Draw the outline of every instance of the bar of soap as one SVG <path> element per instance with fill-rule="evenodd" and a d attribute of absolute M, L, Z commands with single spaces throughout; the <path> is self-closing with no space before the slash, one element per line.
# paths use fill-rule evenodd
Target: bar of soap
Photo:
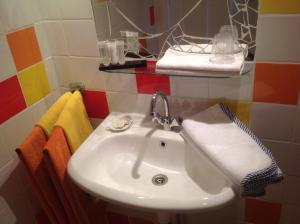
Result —
<path fill-rule="evenodd" d="M 117 119 L 119 120 L 115 120 L 113 123 L 113 127 L 117 129 L 119 129 L 124 128 L 127 124 L 128 126 L 128 121 L 125 119 Z"/>

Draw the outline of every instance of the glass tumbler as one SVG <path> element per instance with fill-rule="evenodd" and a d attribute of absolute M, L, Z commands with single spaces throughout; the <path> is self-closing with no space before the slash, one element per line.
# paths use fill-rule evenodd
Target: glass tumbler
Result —
<path fill-rule="evenodd" d="M 124 49 L 125 51 L 124 46 L 124 41 L 122 40 L 118 40 L 117 39 L 116 44 L 118 59 L 118 63 L 121 65 L 125 64 L 125 56 Z"/>
<path fill-rule="evenodd" d="M 106 66 L 110 65 L 111 61 L 111 57 L 109 51 L 108 45 L 108 41 L 102 41 L 98 42 L 98 45 L 100 57 L 100 63 L 104 65 L 105 66 Z"/>

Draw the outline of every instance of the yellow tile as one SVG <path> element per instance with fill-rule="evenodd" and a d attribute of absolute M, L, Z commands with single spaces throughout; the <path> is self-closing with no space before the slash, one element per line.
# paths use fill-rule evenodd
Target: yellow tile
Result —
<path fill-rule="evenodd" d="M 31 105 L 47 95 L 50 91 L 50 86 L 48 80 L 47 74 L 45 70 L 45 67 L 43 62 L 39 62 L 41 63 L 36 64 L 21 72 L 19 72 L 18 77 L 27 105 Z"/>
<path fill-rule="evenodd" d="M 296 13 L 300 13 L 300 0 L 275 0 L 277 1 L 271 0 L 261 0 L 260 3 L 260 10 L 259 10 L 261 14 L 285 14 Z"/>
<path fill-rule="evenodd" d="M 249 127 L 250 123 L 250 115 L 251 103 L 247 102 L 239 101 L 234 101 L 219 99 L 214 99 L 209 101 L 209 104 L 212 105 L 219 103 L 222 103 L 230 108 L 233 113 L 248 127 Z"/>

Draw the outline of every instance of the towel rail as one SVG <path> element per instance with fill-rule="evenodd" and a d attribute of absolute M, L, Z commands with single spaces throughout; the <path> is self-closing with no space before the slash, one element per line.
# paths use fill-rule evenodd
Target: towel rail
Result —
<path fill-rule="evenodd" d="M 76 91 L 77 89 L 82 95 L 85 90 L 85 88 L 84 84 L 83 84 L 79 82 L 73 82 L 69 84 L 69 88 L 72 93 Z"/>

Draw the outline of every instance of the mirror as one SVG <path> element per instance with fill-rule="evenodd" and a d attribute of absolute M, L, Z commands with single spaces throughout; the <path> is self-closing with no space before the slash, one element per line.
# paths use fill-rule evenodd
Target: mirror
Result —
<path fill-rule="evenodd" d="M 147 53 L 155 56 L 159 58 L 164 52 L 164 48 L 179 42 L 176 38 L 184 36 L 192 39 L 206 42 L 211 41 L 223 25 L 230 25 L 236 27 L 238 35 L 239 42 L 248 45 L 248 55 L 246 60 L 253 60 L 255 51 L 255 41 L 258 10 L 258 0 L 91 0 L 95 19 L 98 41 L 117 39 L 123 38 L 120 31 L 127 31 L 138 32 L 139 48 L 141 53 Z"/>

